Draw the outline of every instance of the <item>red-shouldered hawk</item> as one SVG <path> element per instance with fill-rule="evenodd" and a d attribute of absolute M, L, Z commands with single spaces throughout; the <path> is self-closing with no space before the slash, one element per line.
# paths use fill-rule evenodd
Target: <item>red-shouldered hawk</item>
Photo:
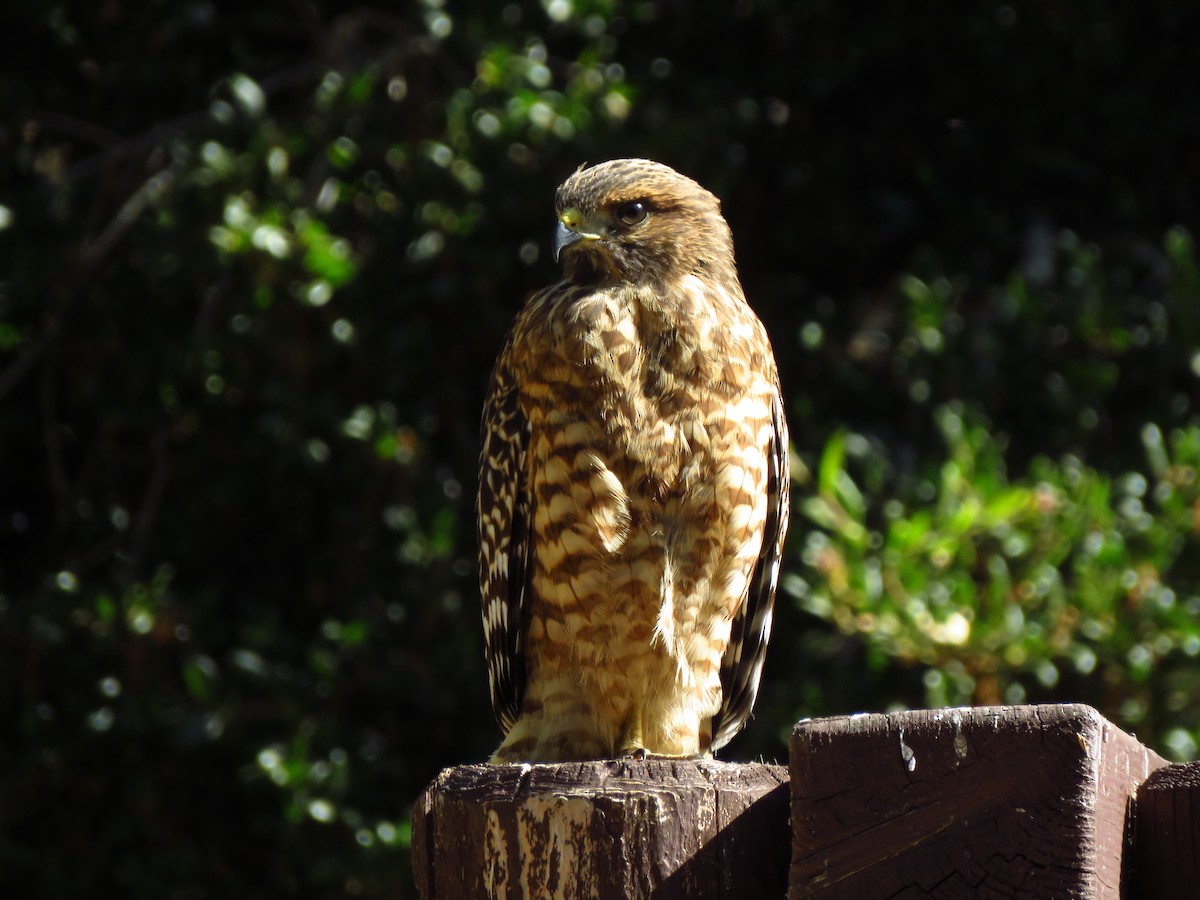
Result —
<path fill-rule="evenodd" d="M 732 237 L 715 195 L 663 164 L 627 158 L 577 170 L 557 191 L 555 252 L 566 279 L 533 295 L 516 318 L 496 364 L 483 414 L 478 514 L 484 631 L 493 707 L 506 735 L 492 762 L 551 761 L 631 755 L 696 756 L 716 751 L 742 728 L 754 705 L 769 632 L 789 507 L 788 439 L 775 362 L 765 330 L 745 301 L 734 263 Z"/>

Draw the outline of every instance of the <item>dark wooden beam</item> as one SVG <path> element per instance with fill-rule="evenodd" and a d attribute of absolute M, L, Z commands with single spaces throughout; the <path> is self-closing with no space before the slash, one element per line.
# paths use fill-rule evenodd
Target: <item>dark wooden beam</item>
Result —
<path fill-rule="evenodd" d="M 1121 895 L 1127 818 L 1138 784 L 1166 761 L 1084 705 L 1058 705 L 952 709 L 835 717 L 798 723 L 791 742 L 793 848 L 789 898 L 993 898 L 1118 900 Z"/>
<path fill-rule="evenodd" d="M 1130 900 L 1192 900 L 1200 895 L 1200 761 L 1163 767 L 1154 772 L 1138 789 L 1135 822 L 1134 872 L 1137 891 L 1131 892 Z"/>

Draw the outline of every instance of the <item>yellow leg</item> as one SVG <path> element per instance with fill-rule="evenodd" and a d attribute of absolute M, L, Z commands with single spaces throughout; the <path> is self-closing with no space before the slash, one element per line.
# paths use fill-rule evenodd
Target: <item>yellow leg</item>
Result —
<path fill-rule="evenodd" d="M 617 749 L 620 756 L 628 756 L 644 758 L 649 755 L 644 742 L 643 727 L 643 715 L 644 705 L 642 700 L 639 696 L 632 705 L 626 720 L 620 743 Z"/>

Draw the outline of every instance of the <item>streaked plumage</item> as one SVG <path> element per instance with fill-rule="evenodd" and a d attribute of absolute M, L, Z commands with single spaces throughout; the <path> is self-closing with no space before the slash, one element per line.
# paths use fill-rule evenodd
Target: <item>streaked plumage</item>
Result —
<path fill-rule="evenodd" d="M 514 322 L 496 364 L 484 410 L 478 507 L 483 618 L 493 706 L 506 736 L 493 762 L 549 761 L 644 753 L 687 757 L 717 750 L 742 728 L 754 702 L 769 632 L 781 550 L 788 519 L 788 441 L 776 369 L 766 332 L 745 301 L 735 268 L 731 236 L 714 195 L 664 165 L 644 160 L 616 160 L 576 172 L 556 192 L 559 231 L 555 243 L 567 278 L 533 295 Z"/>

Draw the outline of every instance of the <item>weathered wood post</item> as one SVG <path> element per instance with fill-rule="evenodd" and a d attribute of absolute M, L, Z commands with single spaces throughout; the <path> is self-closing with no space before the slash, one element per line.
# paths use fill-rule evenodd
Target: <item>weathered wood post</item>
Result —
<path fill-rule="evenodd" d="M 462 766 L 444 770 L 414 805 L 414 871 L 424 900 L 455 898 L 656 898 L 780 898 L 785 894 L 789 848 L 787 769 L 782 766 L 705 761 L 649 759 L 596 761 L 550 765 Z"/>
<path fill-rule="evenodd" d="M 414 869 L 424 900 L 451 898 L 770 898 L 973 900 L 1020 897 L 1024 900 L 1136 900 L 1200 898 L 1200 764 L 1174 767 L 1084 705 L 1051 705 L 940 710 L 846 716 L 798 722 L 792 737 L 790 771 L 778 766 L 678 760 L 610 760 L 552 765 L 463 766 L 442 771 L 414 806 Z"/>
<path fill-rule="evenodd" d="M 1200 761 L 1163 767 L 1152 774 L 1138 789 L 1135 825 L 1134 880 L 1138 888 L 1126 900 L 1192 900 L 1200 895 Z"/>
<path fill-rule="evenodd" d="M 793 851 L 788 896 L 830 898 L 994 898 L 1119 900 L 1126 866 L 1126 824 L 1139 783 L 1166 761 L 1083 705 L 1057 705 L 955 709 L 838 717 L 800 722 L 791 741 Z M 1193 879 L 1191 897 L 1200 896 L 1200 888 Z"/>

